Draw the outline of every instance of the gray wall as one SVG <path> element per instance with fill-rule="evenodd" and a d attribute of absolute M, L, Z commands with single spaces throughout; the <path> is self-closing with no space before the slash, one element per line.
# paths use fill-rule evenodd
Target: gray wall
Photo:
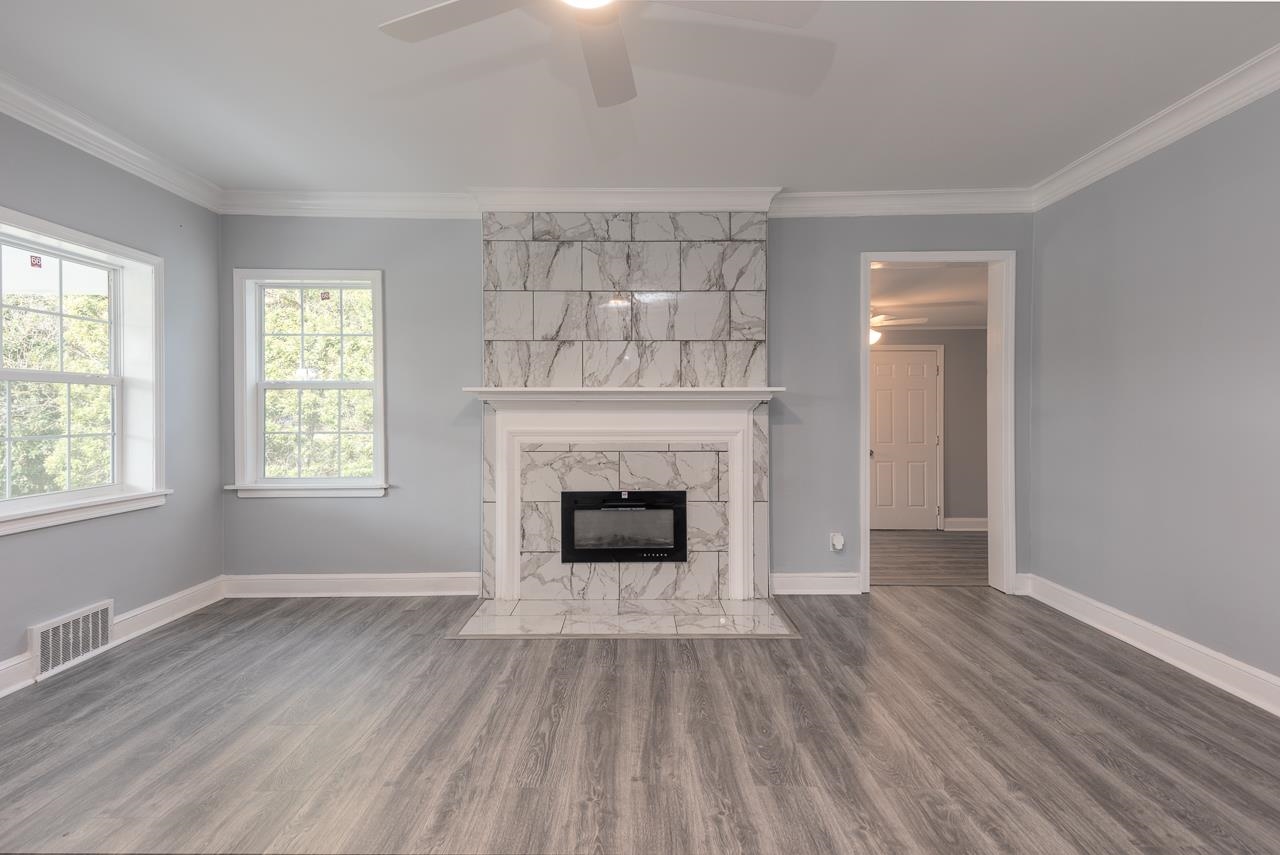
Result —
<path fill-rule="evenodd" d="M 1007 250 L 1017 251 L 1017 373 L 1016 380 L 1017 455 L 1027 461 L 1027 429 L 1030 400 L 1030 337 L 1022 334 L 1034 316 L 1030 283 L 1032 230 L 1030 214 L 771 220 L 768 251 L 770 364 L 770 383 L 788 388 L 771 403 L 772 527 L 772 567 L 775 572 L 856 571 L 859 551 L 859 496 L 856 464 L 860 402 L 859 385 L 867 370 L 858 364 L 857 329 L 860 253 L 864 251 Z M 844 532 L 847 546 L 840 554 L 828 550 L 828 532 Z M 1027 514 L 1021 490 L 1017 505 L 1021 539 Z"/>
<path fill-rule="evenodd" d="M 949 517 L 985 518 L 987 513 L 986 428 L 986 330 L 901 330 L 885 329 L 879 345 L 942 345 L 944 349 L 944 497 L 944 516 Z"/>
<path fill-rule="evenodd" d="M 481 405 L 461 388 L 481 385 L 481 241 L 479 221 L 297 218 L 224 216 L 220 283 L 222 324 L 222 473 L 227 484 L 233 479 L 233 438 L 231 324 L 233 267 L 378 269 L 384 271 L 385 348 L 389 492 L 383 497 L 347 499 L 225 497 L 226 573 L 480 571 Z"/>
<path fill-rule="evenodd" d="M 217 258 L 219 223 L 215 215 L 5 116 L 0 114 L 0 205 L 161 256 L 165 259 L 165 393 L 167 486 L 174 490 L 165 506 L 0 537 L 0 660 L 26 650 L 25 627 L 103 598 L 115 597 L 117 612 L 127 611 L 213 577 L 221 571 L 219 443 Z"/>
<path fill-rule="evenodd" d="M 1033 526 L 1019 540 L 1035 548 L 1021 567 L 1273 673 L 1280 673 L 1280 563 L 1274 533 L 1280 453 L 1276 438 L 1280 417 L 1280 337 L 1280 294 L 1275 249 L 1280 227 L 1280 95 L 1270 95 L 1035 215 L 1037 357 L 1034 378 L 1036 401 L 1031 423 L 1034 457 L 1026 461 L 1019 486 L 1031 499 Z"/>

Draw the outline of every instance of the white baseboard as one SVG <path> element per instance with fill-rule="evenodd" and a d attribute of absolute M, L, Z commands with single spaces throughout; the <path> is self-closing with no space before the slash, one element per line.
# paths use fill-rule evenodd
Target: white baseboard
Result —
<path fill-rule="evenodd" d="M 217 577 L 115 617 L 112 647 L 227 597 L 298 597 L 479 595 L 479 573 L 455 572 L 451 573 L 300 574 L 233 575 Z M 1131 645 L 1280 717 L 1280 678 L 1153 624 L 1033 574 L 1017 574 L 1014 592 L 1029 596 Z M 772 595 L 841 595 L 862 593 L 860 573 L 773 573 L 770 577 Z M 29 652 L 0 661 L 0 698 L 33 683 L 35 679 Z"/>
<path fill-rule="evenodd" d="M 129 640 L 222 599 L 222 577 L 216 577 L 114 617 L 111 642 L 68 666 L 68 670 Z M 0 697 L 22 688 L 35 682 L 36 670 L 34 658 L 30 651 L 0 662 Z"/>
<path fill-rule="evenodd" d="M 230 598 L 407 596 L 442 596 L 457 595 L 478 596 L 481 588 L 480 574 L 476 572 L 448 572 L 444 573 L 327 573 L 223 575 L 223 596 Z"/>
<path fill-rule="evenodd" d="M 1144 620 L 1064 587 L 1047 579 L 1030 574 L 1018 574 L 1014 593 L 1026 594 L 1070 616 L 1142 650 L 1174 666 L 1275 715 L 1280 716 L 1280 677 L 1240 661 Z"/>
<path fill-rule="evenodd" d="M 220 576 L 114 617 L 112 645 L 119 644 L 214 603 L 223 598 L 222 587 L 222 577 Z"/>
<path fill-rule="evenodd" d="M 97 655 L 118 645 L 225 598 L 260 597 L 328 597 L 480 595 L 480 574 L 476 572 L 452 572 L 448 573 L 370 573 L 227 575 L 219 576 L 114 617 L 112 643 L 93 653 Z M 32 656 L 27 652 L 0 662 L 0 698 L 34 683 L 35 673 Z"/>
<path fill-rule="evenodd" d="M 965 517 L 950 517 L 944 518 L 943 525 L 944 531 L 988 531 L 988 522 L 987 518 Z"/>
<path fill-rule="evenodd" d="M 770 595 L 842 595 L 863 593 L 860 573 L 838 572 L 797 573 L 774 572 L 770 574 Z"/>
<path fill-rule="evenodd" d="M 0 698 L 34 683 L 34 671 L 31 657 L 29 653 L 23 653 L 5 660 L 0 660 Z"/>

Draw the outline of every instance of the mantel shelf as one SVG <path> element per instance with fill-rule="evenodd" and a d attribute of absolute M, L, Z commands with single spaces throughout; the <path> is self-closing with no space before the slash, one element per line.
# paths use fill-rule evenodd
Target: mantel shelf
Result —
<path fill-rule="evenodd" d="M 463 391 L 471 394 L 492 405 L 536 405 L 540 403 L 574 403 L 595 405 L 614 403 L 677 403 L 687 406 L 700 404 L 757 404 L 769 401 L 777 393 L 785 391 L 785 387 L 507 387 L 465 387 Z"/>

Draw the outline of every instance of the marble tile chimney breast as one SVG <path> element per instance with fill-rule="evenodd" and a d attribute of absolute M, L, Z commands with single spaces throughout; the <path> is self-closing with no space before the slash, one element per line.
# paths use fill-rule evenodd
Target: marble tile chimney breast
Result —
<path fill-rule="evenodd" d="M 767 387 L 767 216 L 760 212 L 492 212 L 483 213 L 483 373 L 485 387 L 544 389 L 730 389 Z M 673 433 L 623 441 L 580 436 L 574 441 L 530 441 L 519 445 L 519 597 L 526 599 L 665 599 L 725 597 L 731 541 L 730 451 L 727 441 L 684 440 Z M 687 496 L 688 561 L 666 563 L 561 563 L 561 491 L 684 490 Z M 751 546 L 755 596 L 767 596 L 769 494 L 768 403 L 750 410 L 749 486 L 742 494 L 754 541 Z M 498 518 L 496 410 L 485 403 L 482 564 L 484 596 L 494 595 Z"/>

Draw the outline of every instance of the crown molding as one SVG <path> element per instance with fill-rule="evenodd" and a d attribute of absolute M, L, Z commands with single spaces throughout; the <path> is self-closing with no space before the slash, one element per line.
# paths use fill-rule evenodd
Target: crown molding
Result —
<path fill-rule="evenodd" d="M 217 209 L 217 213 L 275 216 L 378 218 L 433 219 L 478 219 L 481 211 L 474 196 L 468 193 L 336 192 L 309 192 L 232 190 L 222 192 Z"/>
<path fill-rule="evenodd" d="M 1102 145 L 1029 188 L 975 190 L 793 193 L 779 193 L 769 217 L 839 217 L 984 213 L 1022 213 L 1038 211 L 1179 140 L 1245 106 L 1280 89 L 1280 44 L 1230 71 L 1186 97 Z"/>
<path fill-rule="evenodd" d="M 200 206 L 216 211 L 222 191 L 216 184 L 167 160 L 127 139 L 76 109 L 30 87 L 5 73 L 0 72 L 0 111 L 53 137 Z"/>
<path fill-rule="evenodd" d="M 508 212 L 556 211 L 565 212 L 735 212 L 766 212 L 781 188 L 776 187 L 722 188 L 472 188 L 472 193 L 483 211 Z"/>
<path fill-rule="evenodd" d="M 476 219 L 482 211 L 511 212 L 555 211 L 568 212 L 593 212 L 768 211 L 770 217 L 832 217 L 1031 212 L 1028 190 L 778 193 L 777 188 L 546 189 L 486 188 L 467 193 L 390 193 L 255 191 L 224 191 L 215 210 L 223 214 L 326 217 L 447 219 Z"/>
<path fill-rule="evenodd" d="M 792 192 L 778 194 L 769 213 L 771 218 L 821 217 L 845 217 L 1030 212 L 1032 208 L 1029 190 L 1008 188 L 984 190 L 888 191 Z"/>
<path fill-rule="evenodd" d="M 1044 208 L 1265 96 L 1280 89 L 1280 44 L 1241 65 L 1092 151 L 1030 188 L 1035 211 Z"/>
<path fill-rule="evenodd" d="M 374 218 L 475 219 L 483 211 L 555 211 L 580 212 L 649 211 L 768 211 L 771 217 L 846 217 L 1034 212 L 1046 207 L 1245 106 L 1280 89 L 1280 45 L 1276 45 L 1030 187 L 965 190 L 811 192 L 782 192 L 776 187 L 708 188 L 476 188 L 464 193 L 229 191 L 137 144 L 77 110 L 0 71 L 0 111 L 108 163 L 218 214 Z"/>

